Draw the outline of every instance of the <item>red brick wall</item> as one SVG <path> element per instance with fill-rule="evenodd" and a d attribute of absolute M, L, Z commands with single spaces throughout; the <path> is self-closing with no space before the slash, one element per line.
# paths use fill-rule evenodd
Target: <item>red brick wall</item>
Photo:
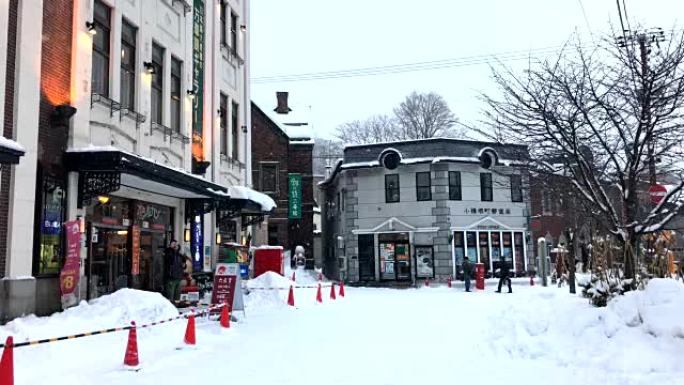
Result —
<path fill-rule="evenodd" d="M 52 178 L 66 182 L 66 174 L 62 162 L 63 154 L 67 147 L 68 133 L 69 128 L 68 124 L 55 124 L 50 120 L 56 106 L 68 105 L 70 101 L 72 22 L 73 14 L 73 4 L 71 0 L 54 0 L 43 2 L 43 34 L 41 66 L 38 145 L 38 168 L 36 184 L 34 245 L 34 254 L 36 260 L 40 249 L 40 225 L 42 221 L 42 194 L 43 176 L 48 176 Z M 34 273 L 36 273 L 37 264 L 34 262 Z"/>
<path fill-rule="evenodd" d="M 281 246 L 289 249 L 289 241 L 287 219 L 288 197 L 288 184 L 287 180 L 288 170 L 288 152 L 289 138 L 276 126 L 270 120 L 259 108 L 252 104 L 252 153 L 253 185 L 255 189 L 260 190 L 260 176 L 258 171 L 260 162 L 277 162 L 279 171 L 278 188 L 278 194 L 272 197 L 276 201 L 277 207 L 275 211 L 269 218 L 269 225 L 278 225 L 278 238 Z"/>
<path fill-rule="evenodd" d="M 310 260 L 308 267 L 313 267 L 313 209 L 314 205 L 313 166 L 313 145 L 289 145 L 289 139 L 283 131 L 276 125 L 256 106 L 252 104 L 252 166 L 255 171 L 253 181 L 255 188 L 260 189 L 258 172 L 259 162 L 270 161 L 279 163 L 279 191 L 275 197 L 278 207 L 273 215 L 269 219 L 269 225 L 278 225 L 278 232 L 280 244 L 292 252 L 297 245 L 303 246 L 306 250 L 306 257 Z M 288 220 L 288 177 L 288 173 L 300 173 L 302 177 L 302 218 L 298 220 Z"/>
<path fill-rule="evenodd" d="M 17 18 L 18 0 L 10 0 L 9 9 L 9 16 L 7 30 L 7 62 L 0 65 L 6 65 L 5 101 L 4 108 L 3 137 L 13 138 L 14 122 L 13 108 L 15 71 Z M 11 167 L 2 167 L 0 178 L 0 276 L 4 278 L 7 254 L 7 236 L 9 201 L 9 191 L 11 176 Z M 0 33 L 4 33 L 4 27 L 0 27 Z"/>
<path fill-rule="evenodd" d="M 313 174 L 312 165 L 313 145 L 298 145 L 289 145 L 289 171 L 292 173 L 297 173 L 301 174 L 302 182 L 302 215 L 301 219 L 295 220 L 289 220 L 290 236 L 291 249 L 300 244 L 306 249 L 307 267 L 313 268 L 313 210 L 314 206 L 313 191 Z"/>

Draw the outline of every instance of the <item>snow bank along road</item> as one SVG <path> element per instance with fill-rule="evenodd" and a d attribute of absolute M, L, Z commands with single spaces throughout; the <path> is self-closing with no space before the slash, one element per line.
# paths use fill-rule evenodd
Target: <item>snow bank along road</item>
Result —
<path fill-rule="evenodd" d="M 549 383 L 556 384 L 683 384 L 684 376 L 684 285 L 674 281 L 654 283 L 647 291 L 628 296 L 604 309 L 591 308 L 584 299 L 567 294 L 567 289 L 516 286 L 514 294 L 495 294 L 491 285 L 486 292 L 465 293 L 460 290 L 441 287 L 402 290 L 346 288 L 347 297 L 333 302 L 325 295 L 324 304 L 315 304 L 315 289 L 301 289 L 296 292 L 297 309 L 284 306 L 287 291 L 253 291 L 246 299 L 248 314 L 228 330 L 221 330 L 216 322 L 198 321 L 197 348 L 179 350 L 185 326 L 184 320 L 138 331 L 141 365 L 139 373 L 121 370 L 127 334 L 115 333 L 15 350 L 15 383 L 66 385 L 93 384 L 198 384 L 219 383 L 254 384 L 432 384 L 440 383 L 511 384 Z M 139 323 L 167 316 L 176 311 L 158 295 L 127 290 L 114 294 L 99 304 L 85 305 L 48 318 L 25 317 L 0 328 L 0 338 L 13 333 L 16 341 L 97 329 L 101 327 L 125 324 L 134 316 Z"/>

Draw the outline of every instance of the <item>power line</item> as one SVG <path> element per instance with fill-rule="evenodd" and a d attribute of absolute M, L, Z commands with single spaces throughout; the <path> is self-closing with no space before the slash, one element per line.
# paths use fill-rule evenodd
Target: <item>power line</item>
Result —
<path fill-rule="evenodd" d="M 344 78 L 349 77 L 382 75 L 418 71 L 435 70 L 481 64 L 488 64 L 506 61 L 528 59 L 533 55 L 548 54 L 560 52 L 564 46 L 556 46 L 527 50 L 510 51 L 497 54 L 487 54 L 431 61 L 380 66 L 341 70 L 279 75 L 251 78 L 252 84 L 258 84 L 280 82 L 303 81 Z"/>
<path fill-rule="evenodd" d="M 584 19 L 590 34 L 591 34 L 592 30 L 589 22 L 587 16 L 582 0 L 578 0 L 583 16 Z"/>

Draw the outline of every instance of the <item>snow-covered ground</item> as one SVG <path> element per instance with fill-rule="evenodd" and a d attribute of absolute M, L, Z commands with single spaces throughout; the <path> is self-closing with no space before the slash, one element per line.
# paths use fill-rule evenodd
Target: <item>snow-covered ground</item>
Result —
<path fill-rule="evenodd" d="M 674 280 L 652 280 L 646 291 L 628 294 L 602 309 L 590 307 L 585 299 L 567 294 L 567 289 L 531 287 L 517 280 L 513 294 L 496 294 L 490 284 L 484 292 L 464 293 L 461 288 L 379 289 L 345 287 L 347 297 L 331 302 L 328 288 L 324 290 L 324 304 L 315 303 L 315 289 L 295 289 L 296 309 L 286 306 L 287 290 L 253 290 L 245 299 L 248 312 L 228 330 L 221 330 L 216 321 L 198 320 L 197 348 L 176 350 L 181 345 L 186 321 L 181 320 L 137 332 L 142 370 L 135 372 L 121 370 L 127 334 L 122 332 L 15 349 L 15 383 L 66 385 L 95 384 L 185 384 L 200 383 L 271 384 L 406 384 L 427 383 L 523 384 L 538 383 L 565 384 L 683 384 L 684 376 L 684 285 Z M 15 335 L 15 342 L 123 325 L 131 318 L 140 323 L 176 315 L 176 310 L 159 295 L 126 290 L 48 318 L 25 317 L 0 327 L 0 337 Z M 288 277 L 263 277 L 249 285 L 287 287 L 291 282 Z M 297 284 L 315 283 L 315 277 L 297 277 Z"/>

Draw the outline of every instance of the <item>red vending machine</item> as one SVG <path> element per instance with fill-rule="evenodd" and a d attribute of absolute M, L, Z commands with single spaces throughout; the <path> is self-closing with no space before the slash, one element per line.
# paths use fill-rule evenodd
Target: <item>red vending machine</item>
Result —
<path fill-rule="evenodd" d="M 272 271 L 282 275 L 284 275 L 284 256 L 283 247 L 279 246 L 260 246 L 255 249 L 254 254 L 254 278 L 268 271 Z"/>

